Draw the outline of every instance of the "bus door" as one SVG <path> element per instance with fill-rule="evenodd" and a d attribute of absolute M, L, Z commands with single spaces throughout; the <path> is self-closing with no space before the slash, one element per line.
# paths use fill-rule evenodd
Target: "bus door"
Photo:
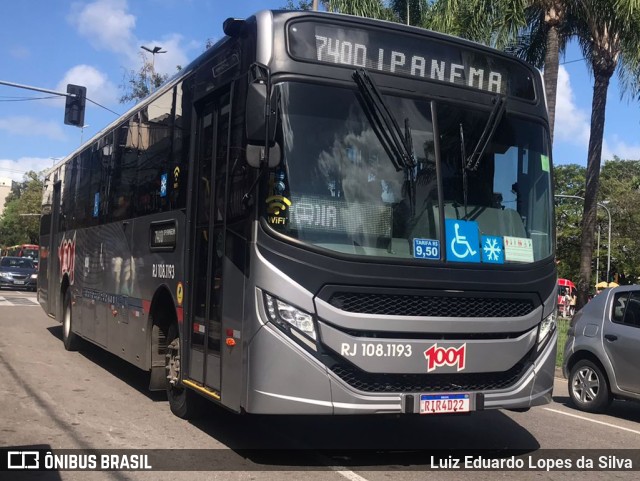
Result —
<path fill-rule="evenodd" d="M 208 99 L 198 108 L 197 121 L 197 143 L 193 210 L 195 217 L 193 224 L 192 266 L 191 313 L 185 327 L 189 330 L 191 336 L 189 377 L 212 389 L 220 390 L 221 380 L 221 358 L 222 262 L 224 250 L 224 214 L 230 110 L 230 91 L 225 92 Z"/>

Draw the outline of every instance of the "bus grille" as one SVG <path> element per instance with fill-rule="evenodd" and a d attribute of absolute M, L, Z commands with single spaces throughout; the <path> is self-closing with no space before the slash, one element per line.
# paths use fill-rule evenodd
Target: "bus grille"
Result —
<path fill-rule="evenodd" d="M 404 295 L 369 293 L 337 292 L 330 298 L 329 303 L 338 309 L 349 312 L 368 314 L 404 316 L 451 317 L 463 318 L 468 317 L 478 318 L 482 317 L 493 318 L 520 317 L 531 313 L 535 308 L 531 300 L 525 299 L 442 296 Z"/>
<path fill-rule="evenodd" d="M 342 364 L 336 364 L 330 369 L 340 378 L 356 390 L 373 393 L 411 393 L 487 391 L 508 388 L 517 382 L 526 366 L 522 361 L 506 372 L 457 374 L 383 374 L 367 373 L 355 367 Z"/>

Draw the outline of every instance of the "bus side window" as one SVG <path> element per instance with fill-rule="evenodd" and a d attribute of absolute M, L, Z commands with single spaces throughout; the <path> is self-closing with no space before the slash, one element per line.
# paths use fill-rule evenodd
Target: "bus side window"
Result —
<path fill-rule="evenodd" d="M 112 185 L 117 186 L 110 192 L 110 196 L 109 220 L 114 221 L 126 220 L 131 217 L 131 198 L 135 191 L 136 168 L 137 164 L 139 139 L 139 125 L 137 113 L 118 129 L 116 136 L 118 137 L 116 155 L 112 175 Z"/>
<path fill-rule="evenodd" d="M 145 215 L 168 210 L 169 173 L 171 150 L 171 136 L 173 125 L 173 105 L 174 91 L 170 90 L 153 102 L 140 112 L 140 141 L 138 146 L 139 154 L 137 161 L 137 173 L 135 201 L 135 215 Z"/>
<path fill-rule="evenodd" d="M 192 108 L 194 84 L 194 78 L 190 77 L 178 84 L 175 91 L 174 125 L 173 142 L 173 163 L 169 172 L 169 186 L 171 209 L 180 209 L 186 207 L 189 149 L 191 138 L 191 130 Z"/>
<path fill-rule="evenodd" d="M 77 227 L 73 213 L 74 212 L 75 190 L 76 180 L 79 168 L 79 156 L 76 156 L 66 163 L 63 182 L 63 188 L 61 194 L 61 214 L 59 218 L 59 230 L 62 231 L 69 229 L 73 229 Z"/>

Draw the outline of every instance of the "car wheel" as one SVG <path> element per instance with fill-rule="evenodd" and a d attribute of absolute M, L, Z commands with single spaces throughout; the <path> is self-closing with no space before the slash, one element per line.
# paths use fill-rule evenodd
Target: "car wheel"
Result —
<path fill-rule="evenodd" d="M 72 312 L 72 305 L 70 289 L 67 289 L 64 296 L 63 309 L 63 342 L 64 346 L 67 351 L 76 351 L 79 346 L 79 338 L 72 330 L 73 315 Z"/>
<path fill-rule="evenodd" d="M 601 368 L 593 362 L 587 359 L 583 359 L 575 364 L 571 370 L 569 377 L 569 393 L 572 403 L 579 409 L 583 411 L 595 413 L 604 411 L 608 407 L 612 400 L 611 392 L 608 381 Z"/>

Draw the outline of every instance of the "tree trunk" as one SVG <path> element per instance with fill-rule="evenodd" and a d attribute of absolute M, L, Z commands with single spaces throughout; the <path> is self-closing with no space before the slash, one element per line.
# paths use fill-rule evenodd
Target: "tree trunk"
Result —
<path fill-rule="evenodd" d="M 580 272 L 580 278 L 578 282 L 578 296 L 576 310 L 587 304 L 589 291 L 592 283 L 591 274 L 591 264 L 595 232 L 600 169 L 607 94 L 611 73 L 603 73 L 594 70 L 594 82 L 590 134 L 586 175 L 585 196 L 581 243 Z"/>
<path fill-rule="evenodd" d="M 548 116 L 550 128 L 551 143 L 553 144 L 556 98 L 556 94 L 558 78 L 559 60 L 559 37 L 557 25 L 551 25 L 547 37 L 547 42 L 544 65 L 544 72 L 545 90 L 548 108 Z"/>

